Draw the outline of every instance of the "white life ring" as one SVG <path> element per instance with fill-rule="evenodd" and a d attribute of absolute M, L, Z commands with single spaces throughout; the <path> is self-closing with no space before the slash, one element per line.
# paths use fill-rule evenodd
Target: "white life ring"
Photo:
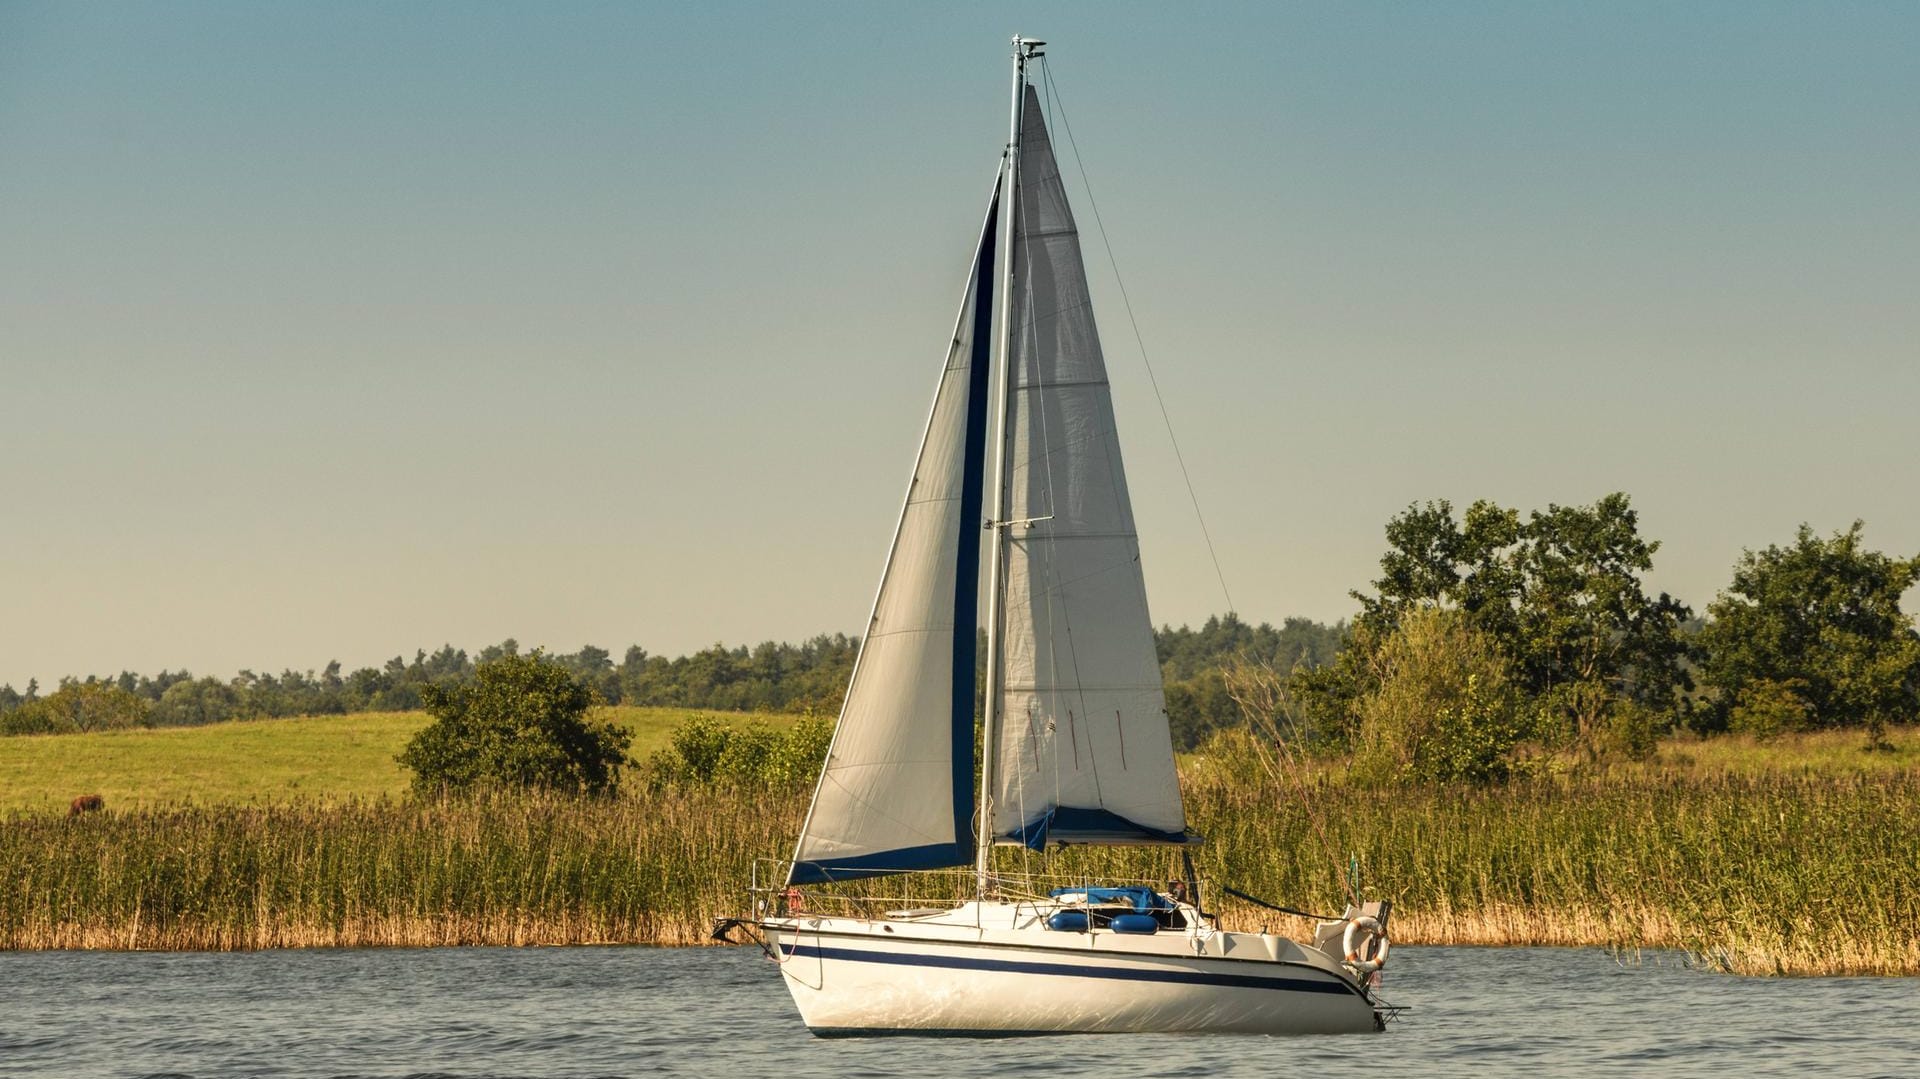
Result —
<path fill-rule="evenodd" d="M 1349 920 L 1343 935 L 1344 963 L 1362 976 L 1381 970 L 1386 964 L 1390 948 L 1390 942 L 1379 920 L 1369 915 L 1359 915 Z M 1357 939 L 1361 930 L 1366 932 L 1365 939 Z"/>

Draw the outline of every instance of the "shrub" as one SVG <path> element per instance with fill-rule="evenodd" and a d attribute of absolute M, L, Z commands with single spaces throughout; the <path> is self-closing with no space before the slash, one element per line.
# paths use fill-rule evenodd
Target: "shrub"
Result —
<path fill-rule="evenodd" d="M 834 729 L 833 720 L 810 716 L 799 721 L 784 732 L 763 764 L 763 776 L 771 786 L 808 786 L 815 782 L 827 755 Z"/>
<path fill-rule="evenodd" d="M 1750 734 L 1762 740 L 1768 740 L 1783 734 L 1805 730 L 1809 725 L 1809 707 L 1802 695 L 1806 684 L 1798 679 L 1781 680 L 1757 679 L 1741 687 L 1730 713 L 1729 729 Z"/>
<path fill-rule="evenodd" d="M 1512 751 L 1535 727 L 1522 695 L 1512 683 L 1507 662 L 1494 638 L 1470 626 L 1457 612 L 1422 608 L 1408 613 L 1373 656 L 1377 686 L 1358 703 L 1359 726 L 1353 764 L 1355 777 L 1372 783 L 1404 779 L 1488 782 L 1504 779 L 1513 769 Z"/>
<path fill-rule="evenodd" d="M 416 734 L 397 759 L 414 771 L 415 791 L 463 790 L 490 784 L 603 794 L 616 788 L 632 733 L 608 721 L 587 718 L 595 699 L 591 690 L 577 682 L 566 667 L 537 653 L 503 656 L 477 665 L 472 682 L 443 686 L 428 684 L 421 686 L 423 702 L 436 721 Z"/>
<path fill-rule="evenodd" d="M 647 764 L 647 783 L 656 788 L 671 786 L 726 786 L 786 789 L 804 786 L 815 781 L 829 748 L 834 724 L 818 717 L 808 717 L 781 731 L 753 721 L 738 730 L 706 715 L 694 715 L 675 730 L 668 748 L 654 755 Z"/>

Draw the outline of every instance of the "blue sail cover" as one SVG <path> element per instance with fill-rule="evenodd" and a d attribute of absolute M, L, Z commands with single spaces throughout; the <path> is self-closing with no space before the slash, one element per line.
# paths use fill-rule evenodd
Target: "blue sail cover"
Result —
<path fill-rule="evenodd" d="M 1143 885 L 1129 886 L 1099 887 L 1082 887 L 1068 886 L 1054 889 L 1048 894 L 1053 897 L 1084 895 L 1088 904 L 1097 906 L 1124 903 L 1131 904 L 1134 911 L 1141 913 L 1152 913 L 1158 911 L 1171 911 L 1177 908 L 1171 900 L 1161 895 L 1151 888 Z"/>
<path fill-rule="evenodd" d="M 1175 832 L 1159 830 L 1126 819 L 1108 810 L 1054 806 L 1037 815 L 1018 829 L 1000 836 L 1003 841 L 1018 843 L 1040 852 L 1052 841 L 1065 845 L 1138 844 L 1162 843 L 1181 844 L 1193 841 L 1194 837 L 1183 830 Z"/>

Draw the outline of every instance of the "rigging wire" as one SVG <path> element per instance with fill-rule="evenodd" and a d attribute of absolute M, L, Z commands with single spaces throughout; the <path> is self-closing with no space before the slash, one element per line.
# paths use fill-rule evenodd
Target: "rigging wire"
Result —
<path fill-rule="evenodd" d="M 1084 189 L 1107 255 L 1134 336 L 1195 514 L 1229 613 L 1236 611 L 1227 582 L 1176 435 L 1121 274 L 1068 119 L 1064 105 L 1051 76 L 1050 67 L 1043 54 L 1040 64 L 1042 78 L 1049 100 L 1050 111 L 1058 110 L 1062 128 L 1067 134 Z"/>

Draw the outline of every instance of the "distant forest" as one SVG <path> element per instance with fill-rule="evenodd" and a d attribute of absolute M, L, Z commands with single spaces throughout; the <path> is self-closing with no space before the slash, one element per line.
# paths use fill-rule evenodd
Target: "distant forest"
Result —
<path fill-rule="evenodd" d="M 1298 618 L 1255 626 L 1230 615 L 1155 633 L 1175 746 L 1189 750 L 1244 719 L 1228 688 L 1228 672 L 1245 663 L 1273 672 L 1249 681 L 1263 713 L 1314 748 L 1355 753 L 1380 775 L 1491 780 L 1534 765 L 1542 751 L 1644 758 L 1665 733 L 1738 731 L 1764 738 L 1791 731 L 1861 727 L 1872 749 L 1886 749 L 1888 727 L 1920 722 L 1920 631 L 1900 603 L 1920 582 L 1920 555 L 1891 555 L 1866 546 L 1863 521 L 1824 536 L 1802 523 L 1791 542 L 1744 550 L 1725 585 L 1702 612 L 1645 584 L 1660 542 L 1643 535 L 1627 494 L 1615 491 L 1591 503 L 1526 511 L 1480 499 L 1460 511 L 1445 499 L 1412 504 L 1386 523 L 1379 577 L 1352 595 L 1361 608 L 1352 621 L 1329 626 Z M 54 733 L 140 726 L 186 726 L 230 719 L 417 709 L 427 686 L 464 683 L 479 663 L 520 650 L 511 639 L 472 655 L 451 646 L 344 674 L 338 661 L 314 671 L 195 678 L 186 671 L 65 679 L 52 694 L 0 685 L 0 734 Z M 671 660 L 632 646 L 619 658 L 593 645 L 556 658 L 606 703 L 680 708 L 836 714 L 860 643 L 849 635 L 822 635 L 799 644 L 719 645 Z"/>
<path fill-rule="evenodd" d="M 420 707 L 423 685 L 460 683 L 470 678 L 476 663 L 521 651 L 517 641 L 510 639 L 471 654 L 450 645 L 346 673 L 337 660 L 317 672 L 286 670 L 277 675 L 241 670 L 234 678 L 196 677 L 186 671 L 63 678 L 55 692 L 43 695 L 36 681 L 23 692 L 0 685 L 0 734 L 58 733 L 145 726 L 190 726 L 239 719 L 411 710 Z M 670 659 L 632 645 L 618 660 L 609 650 L 589 645 L 574 653 L 554 655 L 606 703 L 719 710 L 836 714 L 859 646 L 858 638 L 833 633 L 795 644 L 768 641 L 752 647 L 721 645 Z M 1281 626 L 1251 625 L 1232 614 L 1211 618 L 1198 629 L 1164 627 L 1155 633 L 1175 743 L 1182 750 L 1198 745 L 1213 729 L 1240 723 L 1238 710 L 1228 695 L 1223 671 L 1239 660 L 1269 663 L 1280 673 L 1331 661 L 1346 639 L 1345 623 L 1329 626 L 1299 618 L 1287 618 Z"/>

